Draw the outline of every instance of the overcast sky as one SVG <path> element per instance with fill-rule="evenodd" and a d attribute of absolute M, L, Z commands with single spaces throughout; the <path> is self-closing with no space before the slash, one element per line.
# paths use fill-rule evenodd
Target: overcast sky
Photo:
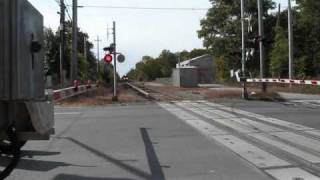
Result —
<path fill-rule="evenodd" d="M 117 39 L 118 51 L 123 53 L 127 58 L 126 62 L 118 66 L 118 72 L 123 75 L 133 68 L 136 62 L 140 60 L 143 55 L 157 56 L 164 48 L 174 52 L 179 51 L 202 47 L 202 41 L 197 36 L 197 32 L 200 28 L 200 20 L 205 17 L 206 11 L 187 11 L 157 10 L 130 10 L 87 8 L 79 8 L 79 26 L 84 32 L 88 33 L 92 42 L 99 36 L 102 40 L 100 48 L 104 47 L 111 43 L 111 36 L 107 40 L 107 27 L 111 28 L 113 20 L 117 22 Z M 78 5 L 112 6 L 156 7 L 189 8 L 210 8 L 209 0 L 78 0 Z M 57 13 L 59 10 L 57 0 L 29 0 L 44 16 L 45 26 L 56 30 L 59 24 L 59 16 Z M 286 6 L 288 0 L 278 0 L 275 2 L 280 2 Z M 65 0 L 67 4 L 71 5 L 73 0 Z M 100 51 L 100 57 L 104 56 L 104 52 Z M 70 16 L 72 14 L 71 7 L 69 7 Z M 96 54 L 96 49 L 91 50 Z"/>

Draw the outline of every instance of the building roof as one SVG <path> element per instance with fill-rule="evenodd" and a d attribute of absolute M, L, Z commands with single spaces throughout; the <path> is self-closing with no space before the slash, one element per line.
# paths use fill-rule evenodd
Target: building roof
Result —
<path fill-rule="evenodd" d="M 180 65 L 181 66 L 188 66 L 191 62 L 196 61 L 207 60 L 204 58 L 208 57 L 212 57 L 210 55 L 206 54 L 207 55 L 203 55 L 192 59 L 181 62 Z M 177 64 L 177 66 L 178 68 L 179 64 Z"/>

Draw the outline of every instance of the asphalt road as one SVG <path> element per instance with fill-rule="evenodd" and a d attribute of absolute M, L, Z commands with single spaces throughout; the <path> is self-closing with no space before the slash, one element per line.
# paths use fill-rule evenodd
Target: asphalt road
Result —
<path fill-rule="evenodd" d="M 50 142 L 28 142 L 23 151 L 23 157 L 18 167 L 8 179 L 13 180 L 108 180 L 141 180 L 145 179 L 160 180 L 267 180 L 275 179 L 284 180 L 293 180 L 293 178 L 303 178 L 307 180 L 320 179 L 318 165 L 320 161 L 320 130 L 319 107 L 300 104 L 286 104 L 282 103 L 232 100 L 225 99 L 216 102 L 198 101 L 184 101 L 168 103 L 158 103 L 143 105 L 114 106 L 102 107 L 78 107 L 70 108 L 56 107 L 55 113 L 56 121 L 56 133 Z"/>

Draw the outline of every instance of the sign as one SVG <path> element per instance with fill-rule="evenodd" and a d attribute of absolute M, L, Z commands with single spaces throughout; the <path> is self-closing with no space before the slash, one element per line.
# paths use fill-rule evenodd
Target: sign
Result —
<path fill-rule="evenodd" d="M 119 63 L 121 63 L 125 62 L 125 56 L 121 54 L 117 56 L 117 59 Z"/>
<path fill-rule="evenodd" d="M 113 60 L 113 59 L 112 55 L 108 54 L 104 57 L 104 61 L 107 63 L 111 63 Z"/>

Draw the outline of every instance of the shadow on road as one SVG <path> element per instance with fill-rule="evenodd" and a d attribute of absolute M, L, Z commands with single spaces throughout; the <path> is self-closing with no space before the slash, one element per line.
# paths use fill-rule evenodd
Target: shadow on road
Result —
<path fill-rule="evenodd" d="M 94 177 L 82 176 L 74 175 L 64 174 L 60 174 L 58 175 L 54 178 L 51 180 L 133 180 L 135 179 L 121 178 L 106 178 Z"/>
<path fill-rule="evenodd" d="M 162 167 L 160 163 L 154 148 L 153 143 L 150 138 L 150 137 L 146 128 L 140 128 L 140 132 L 145 146 L 146 155 L 147 155 L 148 162 L 152 176 L 151 180 L 165 180 L 165 176 L 162 170 Z"/>
<path fill-rule="evenodd" d="M 21 153 L 21 157 L 26 157 L 31 158 L 35 156 L 52 156 L 61 154 L 61 152 L 49 152 L 43 151 L 27 150 L 23 150 Z"/>
<path fill-rule="evenodd" d="M 80 146 L 98 156 L 114 164 L 119 167 L 120 167 L 129 172 L 143 179 L 149 180 L 152 179 L 150 175 L 148 173 L 138 169 L 134 167 L 124 163 L 127 160 L 119 160 L 114 158 L 99 151 L 77 140 L 73 138 L 69 137 L 65 137 L 61 139 L 66 139 Z"/>
<path fill-rule="evenodd" d="M 46 172 L 55 169 L 59 167 L 66 167 L 70 166 L 81 167 L 93 167 L 91 166 L 83 166 L 65 163 L 64 162 L 46 161 L 42 160 L 26 159 L 21 159 L 17 167 L 17 169 L 19 169 L 31 171 L 37 171 Z M 7 165 L 10 160 L 8 157 L 0 157 L 0 167 L 4 167 L 7 166 Z"/>

